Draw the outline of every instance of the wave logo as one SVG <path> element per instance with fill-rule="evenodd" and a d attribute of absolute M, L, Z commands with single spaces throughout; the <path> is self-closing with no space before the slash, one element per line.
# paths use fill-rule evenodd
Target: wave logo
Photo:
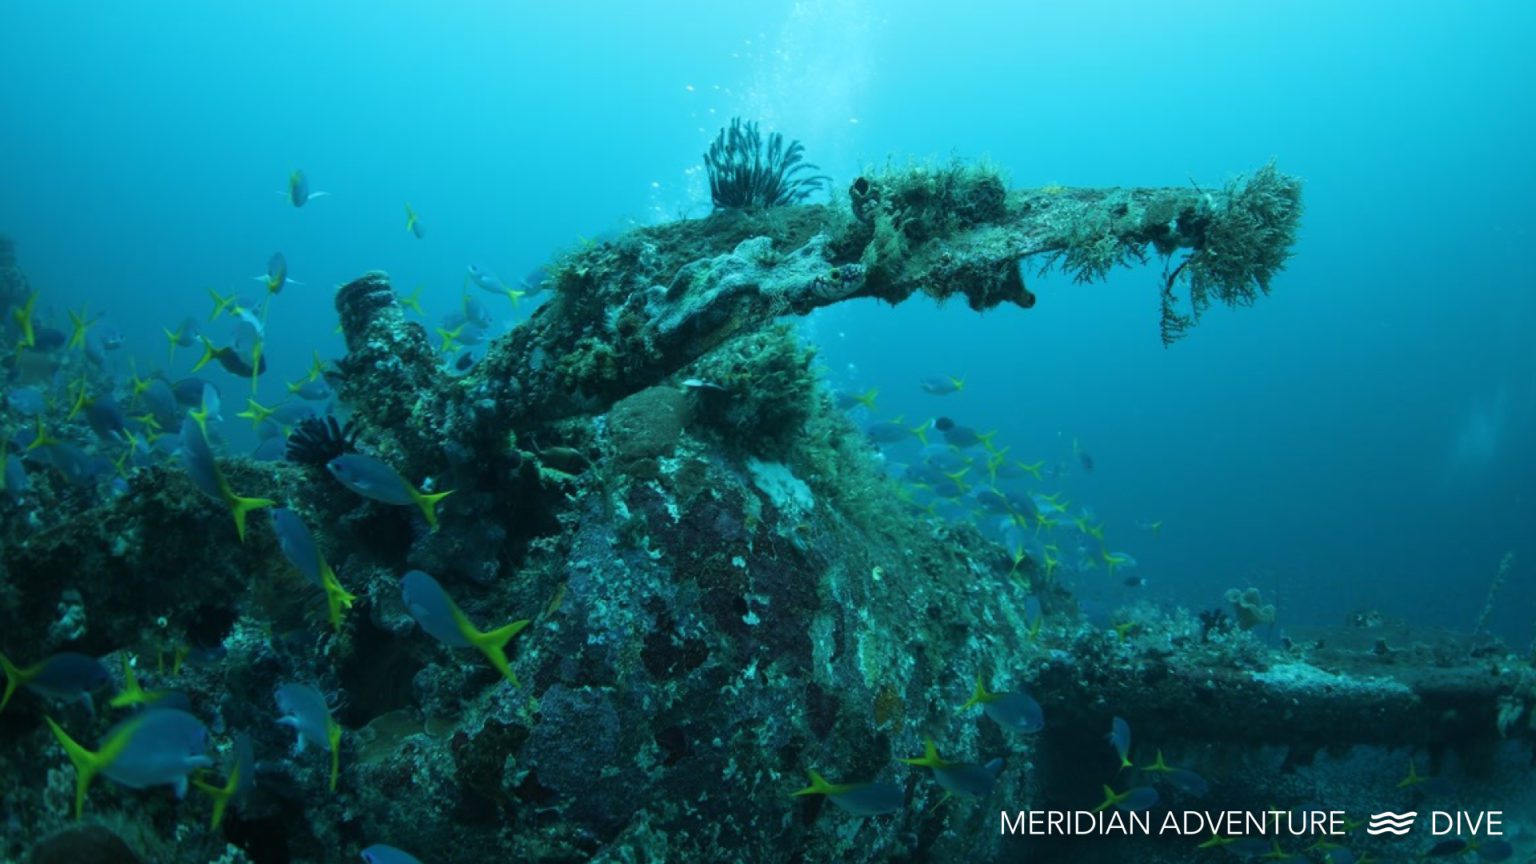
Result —
<path fill-rule="evenodd" d="M 1415 810 L 1400 814 L 1386 811 L 1370 816 L 1367 828 L 1367 834 L 1374 836 L 1389 833 L 1398 836 L 1407 835 L 1411 829 L 1418 814 Z"/>

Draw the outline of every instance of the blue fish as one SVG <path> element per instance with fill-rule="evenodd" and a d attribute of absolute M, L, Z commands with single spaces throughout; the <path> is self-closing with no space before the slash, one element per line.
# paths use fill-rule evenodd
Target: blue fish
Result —
<path fill-rule="evenodd" d="M 973 694 L 959 709 L 963 711 L 977 705 L 982 706 L 984 714 L 1006 730 L 1029 734 L 1041 731 L 1044 727 L 1043 710 L 1036 700 L 1022 692 L 993 693 L 986 690 L 982 677 L 978 675 Z"/>
<path fill-rule="evenodd" d="M 898 812 L 905 806 L 905 795 L 900 786 L 886 782 L 839 784 L 830 784 L 815 771 L 808 771 L 812 785 L 793 793 L 793 797 L 812 795 L 824 795 L 836 806 L 856 816 L 872 816 Z"/>
<path fill-rule="evenodd" d="M 200 377 L 188 377 L 179 380 L 170 385 L 176 402 L 180 405 L 190 408 L 198 407 L 203 404 L 205 387 L 213 387 L 217 394 L 219 388 L 210 381 Z"/>
<path fill-rule="evenodd" d="M 388 465 L 375 458 L 359 454 L 345 454 L 330 461 L 327 465 L 328 470 L 342 485 L 365 498 L 397 506 L 416 505 L 422 512 L 430 528 L 437 529 L 436 504 L 454 490 L 437 493 L 425 493 L 418 490 Z"/>
<path fill-rule="evenodd" d="M 919 380 L 920 387 L 926 394 L 943 396 L 962 391 L 965 384 L 964 379 L 947 376 L 930 376 Z"/>
<path fill-rule="evenodd" d="M 183 421 L 180 434 L 183 462 L 194 484 L 205 496 L 229 508 L 236 525 L 238 536 L 243 544 L 245 536 L 246 518 L 249 511 L 273 506 L 274 502 L 270 499 L 246 497 L 234 493 L 218 467 L 201 425 L 190 416 Z"/>
<path fill-rule="evenodd" d="M 307 177 L 302 170 L 295 170 L 289 175 L 287 197 L 293 207 L 300 208 L 310 201 L 330 194 L 323 191 L 311 191 Z"/>
<path fill-rule="evenodd" d="M 289 383 L 288 387 L 289 393 L 303 400 L 312 401 L 323 401 L 333 396 L 333 391 L 328 382 L 323 378 L 311 378 L 299 382 Z"/>
<path fill-rule="evenodd" d="M 90 693 L 111 683 L 112 678 L 106 667 L 96 658 L 73 652 L 63 652 L 49 657 L 29 667 L 19 669 L 4 654 L 0 652 L 0 667 L 6 678 L 4 694 L 0 699 L 1 712 L 19 687 L 24 687 L 42 696 L 69 701 L 83 701 L 93 710 Z"/>
<path fill-rule="evenodd" d="M 473 647 L 482 652 L 496 669 L 516 687 L 518 683 L 504 651 L 505 645 L 531 622 L 525 618 L 488 632 L 479 631 L 433 577 L 417 569 L 406 573 L 401 581 L 402 600 L 413 619 L 430 635 L 447 645 L 457 648 Z"/>
<path fill-rule="evenodd" d="M 1105 796 L 1104 802 L 1094 808 L 1095 812 L 1102 811 L 1112 807 L 1126 811 L 1142 811 L 1150 809 L 1158 803 L 1159 797 L 1154 787 L 1147 786 L 1133 787 L 1121 793 L 1115 793 L 1112 788 L 1106 785 L 1103 789 Z"/>
<path fill-rule="evenodd" d="M 1121 768 L 1133 767 L 1129 757 L 1131 742 L 1131 733 L 1128 723 L 1116 715 L 1112 720 L 1111 730 L 1106 737 L 1115 750 L 1119 758 Z"/>
<path fill-rule="evenodd" d="M 903 763 L 930 768 L 933 772 L 934 778 L 940 787 L 953 794 L 982 797 L 990 793 L 1004 765 L 1001 757 L 983 764 L 949 762 L 940 756 L 932 739 L 925 739 L 925 752 L 923 756 L 903 759 Z"/>
<path fill-rule="evenodd" d="M 514 309 L 518 307 L 525 292 L 510 287 L 493 273 L 471 264 L 467 266 L 466 281 L 471 282 L 486 292 L 507 297 L 512 302 Z"/>
<path fill-rule="evenodd" d="M 213 808 L 210 830 L 217 830 L 229 803 L 242 804 L 255 785 L 255 764 L 253 747 L 248 735 L 241 733 L 234 736 L 230 763 L 228 767 L 226 781 L 223 786 L 217 786 L 198 780 L 193 780 L 193 785 L 213 797 Z"/>
<path fill-rule="evenodd" d="M 384 844 L 374 844 L 362 850 L 361 857 L 368 864 L 422 864 L 417 858 L 397 848 Z"/>
<path fill-rule="evenodd" d="M 76 819 L 80 817 L 89 783 L 98 773 L 128 788 L 140 789 L 162 785 L 171 785 L 179 797 L 184 796 L 190 774 L 211 764 L 211 759 L 205 754 L 209 740 L 208 729 L 199 719 L 183 711 L 172 709 L 153 709 L 135 715 L 114 726 L 102 740 L 100 750 L 93 752 L 78 744 L 51 718 L 44 718 L 75 766 L 77 775 L 75 803 Z"/>
<path fill-rule="evenodd" d="M 331 758 L 330 790 L 335 791 L 339 774 L 339 743 L 342 729 L 332 716 L 325 697 L 314 688 L 304 684 L 288 683 L 278 687 L 274 695 L 280 714 L 277 724 L 292 727 L 297 733 L 297 750 L 302 754 L 307 743 L 312 743 L 329 753 Z"/>
<path fill-rule="evenodd" d="M 173 388 L 169 382 L 157 377 L 149 382 L 143 395 L 148 408 L 159 423 L 164 426 L 172 425 L 180 415 L 180 409 Z"/>
<path fill-rule="evenodd" d="M 267 270 L 264 281 L 269 294 L 278 294 L 288 281 L 288 267 L 285 256 L 280 252 L 275 252 L 269 259 Z"/>
<path fill-rule="evenodd" d="M 319 550 L 311 532 L 297 514 L 286 508 L 273 508 L 271 514 L 275 533 L 284 556 L 306 579 L 326 593 L 329 616 L 335 630 L 340 631 L 342 609 L 351 608 L 356 598 L 341 586 L 333 570 Z"/>
<path fill-rule="evenodd" d="M 19 500 L 21 496 L 29 487 L 29 479 L 21 459 L 14 454 L 6 454 L 4 458 L 4 470 L 0 477 L 0 491 L 4 491 L 6 495 L 14 501 Z"/>

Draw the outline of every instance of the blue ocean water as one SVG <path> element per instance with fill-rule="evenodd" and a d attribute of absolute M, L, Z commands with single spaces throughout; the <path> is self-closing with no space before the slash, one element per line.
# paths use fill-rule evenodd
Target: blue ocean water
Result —
<path fill-rule="evenodd" d="M 1031 278 L 1038 305 L 977 315 L 962 306 L 848 304 L 805 322 L 833 385 L 880 392 L 875 419 L 948 417 L 997 434 L 1021 459 L 1066 465 L 1059 489 L 1103 518 L 1111 545 L 1137 557 L 1149 597 L 1193 607 L 1212 606 L 1228 586 L 1252 584 L 1278 594 L 1282 624 L 1329 623 L 1367 606 L 1420 624 L 1471 627 L 1501 554 L 1536 562 L 1536 370 L 1532 208 L 1536 10 L 1524 3 L 1057 4 L 717 3 L 55 3 L 0 9 L 0 224 L 55 315 L 86 304 L 126 338 L 120 356 L 153 368 L 166 352 L 161 329 L 209 312 L 208 288 L 254 295 L 270 254 L 283 251 L 295 280 L 272 304 L 262 401 L 273 402 L 309 367 L 312 351 L 337 356 L 332 287 L 371 269 L 387 270 L 403 292 L 420 284 L 432 318 L 456 309 L 467 263 L 515 278 L 588 237 L 709 211 L 700 155 L 731 116 L 744 115 L 801 141 L 839 192 L 863 167 L 910 159 L 990 158 L 1019 186 L 1213 185 L 1271 160 L 1306 181 L 1301 240 L 1272 294 L 1248 310 L 1214 310 L 1185 340 L 1166 350 L 1157 339 L 1157 264 L 1080 287 L 1057 275 Z M 1527 563 L 1505 587 L 1492 628 L 1518 645 L 1530 637 L 1536 597 Z M 328 195 L 296 210 L 279 194 L 295 168 Z M 934 398 L 916 383 L 933 374 L 965 378 L 963 392 Z M 405 231 L 405 204 L 421 214 L 423 238 Z M 482 296 L 505 326 L 513 321 L 504 299 Z M 1095 459 L 1091 474 L 1074 457 L 1073 442 Z M 185 348 L 169 371 L 182 374 L 194 359 Z M 1124 588 L 1106 581 L 1104 602 L 1121 601 Z"/>

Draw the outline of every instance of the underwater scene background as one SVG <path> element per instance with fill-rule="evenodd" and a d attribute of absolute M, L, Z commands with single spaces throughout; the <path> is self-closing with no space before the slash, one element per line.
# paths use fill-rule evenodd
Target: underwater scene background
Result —
<path fill-rule="evenodd" d="M 912 861 L 1536 861 L 1536 497 L 1536 286 L 1531 275 L 1536 9 L 1525 3 L 572 3 L 66 3 L 0 9 L 0 385 L 1 862 Z M 1229 811 L 1270 814 L 1270 830 L 1178 820 Z"/>

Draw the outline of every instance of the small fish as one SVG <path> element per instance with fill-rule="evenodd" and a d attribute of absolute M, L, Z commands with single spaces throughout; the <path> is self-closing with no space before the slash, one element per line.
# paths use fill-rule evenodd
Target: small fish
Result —
<path fill-rule="evenodd" d="M 506 296 L 512 302 L 514 309 L 518 307 L 525 292 L 508 286 L 493 273 L 471 264 L 466 269 L 466 281 L 471 282 L 481 289 L 490 293 Z"/>
<path fill-rule="evenodd" d="M 200 406 L 204 400 L 204 392 L 206 387 L 213 386 L 217 392 L 217 387 L 208 380 L 200 377 L 187 377 L 179 380 L 171 384 L 171 389 L 178 404 L 185 407 L 192 408 Z"/>
<path fill-rule="evenodd" d="M 68 336 L 61 330 L 43 325 L 39 325 L 34 328 L 34 336 L 33 343 L 29 346 L 41 351 L 53 351 L 63 347 L 66 343 Z"/>
<path fill-rule="evenodd" d="M 16 454 L 6 454 L 4 458 L 4 470 L 0 477 L 0 489 L 13 501 L 19 500 L 22 494 L 26 492 L 29 487 L 29 479 L 22 461 Z"/>
<path fill-rule="evenodd" d="M 362 850 L 361 857 L 367 864 L 423 864 L 417 858 L 395 847 L 384 844 L 374 844 Z"/>
<path fill-rule="evenodd" d="M 1111 744 L 1119 758 L 1121 768 L 1128 768 L 1133 766 L 1129 758 L 1131 743 L 1131 732 L 1128 723 L 1116 715 L 1112 720 L 1112 727 L 1106 738 Z"/>
<path fill-rule="evenodd" d="M 212 764 L 205 754 L 209 740 L 208 728 L 192 714 L 176 709 L 153 709 L 132 716 L 113 727 L 102 740 L 100 750 L 93 752 L 77 743 L 50 717 L 44 718 L 76 769 L 75 814 L 80 819 L 89 783 L 98 773 L 128 788 L 140 789 L 162 785 L 172 785 L 179 798 L 184 796 L 191 774 Z"/>
<path fill-rule="evenodd" d="M 965 383 L 965 379 L 946 376 L 934 376 L 921 379 L 919 383 L 922 390 L 926 393 L 939 396 L 953 394 L 963 390 Z"/>
<path fill-rule="evenodd" d="M 1162 751 L 1158 749 L 1155 762 L 1151 765 L 1142 767 L 1141 770 L 1150 774 L 1159 774 L 1171 785 L 1183 792 L 1195 797 L 1203 797 L 1209 792 L 1209 786 L 1203 777 L 1192 771 L 1167 765 L 1164 759 Z"/>
<path fill-rule="evenodd" d="M 981 797 L 988 795 L 1004 765 L 1002 758 L 994 759 L 983 765 L 978 764 L 949 762 L 940 757 L 933 741 L 925 738 L 925 752 L 923 756 L 903 759 L 904 763 L 931 769 L 940 787 L 953 794 Z"/>
<path fill-rule="evenodd" d="M 885 782 L 831 784 L 815 771 L 807 771 L 812 784 L 791 794 L 793 798 L 814 795 L 825 795 L 832 803 L 845 811 L 857 816 L 866 817 L 898 812 L 904 808 L 905 794 L 901 787 Z"/>
<path fill-rule="evenodd" d="M 66 701 L 83 701 L 94 714 L 90 693 L 107 685 L 112 679 L 110 673 L 98 659 L 77 653 L 65 652 L 53 655 L 29 667 L 19 669 L 4 654 L 0 652 L 0 667 L 6 678 L 4 696 L 0 700 L 0 712 L 4 709 L 18 688 L 23 687 L 45 697 Z"/>
<path fill-rule="evenodd" d="M 472 368 L 476 361 L 475 355 L 470 351 L 464 351 L 456 360 L 453 365 L 454 370 L 458 372 L 466 372 Z"/>
<path fill-rule="evenodd" d="M 325 591 L 330 621 L 337 632 L 341 631 L 341 610 L 351 608 L 356 598 L 341 586 L 334 572 L 321 553 L 309 529 L 293 510 L 278 507 L 271 510 L 271 517 L 280 548 L 287 560 L 310 582 Z"/>
<path fill-rule="evenodd" d="M 1006 730 L 1028 734 L 1037 733 L 1044 728 L 1043 710 L 1036 700 L 1022 692 L 993 693 L 986 690 L 982 676 L 978 675 L 972 696 L 958 710 L 964 711 L 977 705 L 981 706 L 985 715 Z"/>
<path fill-rule="evenodd" d="M 1123 581 L 1123 586 L 1130 588 L 1140 588 L 1147 586 L 1147 578 L 1139 576 L 1126 576 Z"/>
<path fill-rule="evenodd" d="M 1204 797 L 1209 791 L 1209 784 L 1202 776 L 1188 769 L 1174 769 L 1168 773 L 1166 778 L 1170 785 L 1189 795 L 1196 797 Z"/>
<path fill-rule="evenodd" d="M 230 803 L 241 804 L 255 786 L 255 767 L 254 752 L 249 736 L 242 733 L 234 736 L 230 763 L 227 769 L 227 778 L 224 786 L 214 786 L 199 780 L 193 780 L 193 785 L 213 798 L 213 806 L 210 830 L 216 830 L 219 826 L 226 808 Z"/>
<path fill-rule="evenodd" d="M 487 307 L 468 293 L 463 293 L 461 300 L 462 313 L 465 320 L 483 329 L 491 328 L 494 322 L 494 318 Z"/>
<path fill-rule="evenodd" d="M 218 467 L 201 425 L 189 416 L 181 425 L 180 436 L 183 461 L 194 484 L 205 496 L 229 508 L 237 528 L 237 534 L 243 544 L 245 537 L 246 517 L 249 511 L 273 506 L 274 502 L 270 499 L 239 496 L 232 491 Z"/>
<path fill-rule="evenodd" d="M 521 279 L 519 285 L 525 296 L 534 296 L 544 291 L 550 281 L 548 270 L 542 265 L 529 272 Z"/>
<path fill-rule="evenodd" d="M 1467 841 L 1459 838 L 1455 838 L 1436 842 L 1425 854 L 1426 858 L 1458 856 L 1469 848 Z"/>
<path fill-rule="evenodd" d="M 83 307 L 78 313 L 73 310 L 66 310 L 71 324 L 71 333 L 67 343 L 66 350 L 78 348 L 83 351 L 85 349 L 89 328 L 99 319 L 94 319 L 89 316 L 88 308 Z"/>
<path fill-rule="evenodd" d="M 301 170 L 294 170 L 289 176 L 287 196 L 293 207 L 300 208 L 310 201 L 330 194 L 323 191 L 311 191 L 305 173 Z"/>
<path fill-rule="evenodd" d="M 424 235 L 424 229 L 418 216 L 407 202 L 405 209 L 407 215 L 406 230 L 410 233 L 417 239 L 423 239 Z"/>
<path fill-rule="evenodd" d="M 934 422 L 934 428 L 942 434 L 946 442 L 952 446 L 963 449 L 979 446 L 991 449 L 991 442 L 997 433 L 995 430 L 984 434 L 978 432 L 974 429 L 956 424 L 950 417 L 939 417 Z"/>
<path fill-rule="evenodd" d="M 982 509 L 995 515 L 1006 515 L 1014 512 L 1012 507 L 1006 495 L 993 488 L 987 487 L 979 487 L 972 493 L 972 497 Z"/>
<path fill-rule="evenodd" d="M 288 267 L 285 256 L 280 252 L 274 252 L 269 259 L 267 271 L 264 277 L 256 277 L 264 282 L 269 295 L 279 294 L 288 281 Z"/>
<path fill-rule="evenodd" d="M 689 378 L 682 381 L 681 385 L 685 390 L 696 391 L 708 391 L 713 393 L 728 394 L 729 392 L 724 386 L 711 382 L 696 378 Z"/>
<path fill-rule="evenodd" d="M 323 401 L 330 398 L 334 392 L 327 381 L 323 378 L 311 378 L 287 384 L 290 394 L 307 401 Z"/>
<path fill-rule="evenodd" d="M 847 391 L 836 391 L 834 395 L 835 403 L 840 410 L 849 411 L 861 406 L 870 411 L 874 411 L 876 407 L 876 398 L 878 394 L 878 388 L 871 387 L 863 393 L 855 393 Z"/>
<path fill-rule="evenodd" d="M 296 750 L 302 754 L 307 744 L 314 744 L 331 755 L 330 791 L 335 791 L 339 774 L 339 744 L 342 728 L 332 716 L 325 697 L 315 688 L 303 684 L 289 683 L 279 686 L 273 695 L 281 715 L 276 723 L 293 728 L 297 732 Z"/>
<path fill-rule="evenodd" d="M 87 405 L 84 410 L 88 424 L 100 439 L 114 441 L 123 438 L 126 431 L 126 417 L 115 400 L 108 398 L 100 398 Z"/>
<path fill-rule="evenodd" d="M 894 420 L 878 422 L 865 427 L 866 435 L 874 442 L 884 444 L 897 443 L 906 440 L 914 434 L 913 430 L 903 425 L 902 419 L 899 415 Z"/>
<path fill-rule="evenodd" d="M 1113 807 L 1125 811 L 1144 811 L 1156 806 L 1159 798 L 1155 788 L 1148 786 L 1133 787 L 1119 793 L 1114 792 L 1112 788 L 1106 785 L 1103 789 L 1106 799 L 1094 809 L 1095 813 Z"/>
<path fill-rule="evenodd" d="M 264 374 L 267 369 L 266 357 L 254 357 L 255 365 L 240 356 L 234 346 L 216 347 L 207 337 L 199 337 L 204 346 L 204 353 L 201 358 L 192 368 L 192 372 L 198 372 L 211 361 L 215 360 L 228 372 L 239 377 L 248 378 Z"/>
<path fill-rule="evenodd" d="M 1114 576 L 1116 570 L 1136 568 L 1137 564 L 1136 559 L 1128 553 L 1120 552 L 1112 552 L 1101 548 L 1100 557 L 1105 564 L 1111 576 Z"/>
<path fill-rule="evenodd" d="M 272 419 L 285 426 L 295 426 L 307 419 L 317 416 L 315 409 L 311 406 L 301 401 L 287 401 L 273 408 L 270 415 Z"/>
<path fill-rule="evenodd" d="M 131 660 L 125 652 L 122 659 L 123 685 L 119 692 L 108 701 L 109 707 L 118 708 L 140 707 L 154 705 L 158 707 L 181 707 L 177 705 L 168 704 L 167 700 L 176 695 L 169 691 L 146 691 L 140 685 Z"/>
<path fill-rule="evenodd" d="M 1081 449 L 1078 439 L 1073 438 L 1073 451 L 1084 471 L 1089 473 L 1093 472 L 1095 466 L 1093 457 L 1085 450 Z"/>
<path fill-rule="evenodd" d="M 434 531 L 437 527 L 436 504 L 454 490 L 435 493 L 425 493 L 418 490 L 388 465 L 375 458 L 360 454 L 345 454 L 330 461 L 327 465 L 328 470 L 343 486 L 366 498 L 397 506 L 415 505 L 421 510 L 428 524 Z"/>
<path fill-rule="evenodd" d="M 12 318 L 16 323 L 20 332 L 20 337 L 17 343 L 18 348 L 26 348 L 37 347 L 36 330 L 34 319 L 35 304 L 40 293 L 34 291 L 29 297 L 25 304 L 12 310 Z"/>
<path fill-rule="evenodd" d="M 473 647 L 480 651 L 503 676 L 515 686 L 520 686 L 504 651 L 504 646 L 531 622 L 525 618 L 488 632 L 479 631 L 433 577 L 420 570 L 410 570 L 401 579 L 402 600 L 413 619 L 430 635 L 447 645 L 458 648 Z"/>

